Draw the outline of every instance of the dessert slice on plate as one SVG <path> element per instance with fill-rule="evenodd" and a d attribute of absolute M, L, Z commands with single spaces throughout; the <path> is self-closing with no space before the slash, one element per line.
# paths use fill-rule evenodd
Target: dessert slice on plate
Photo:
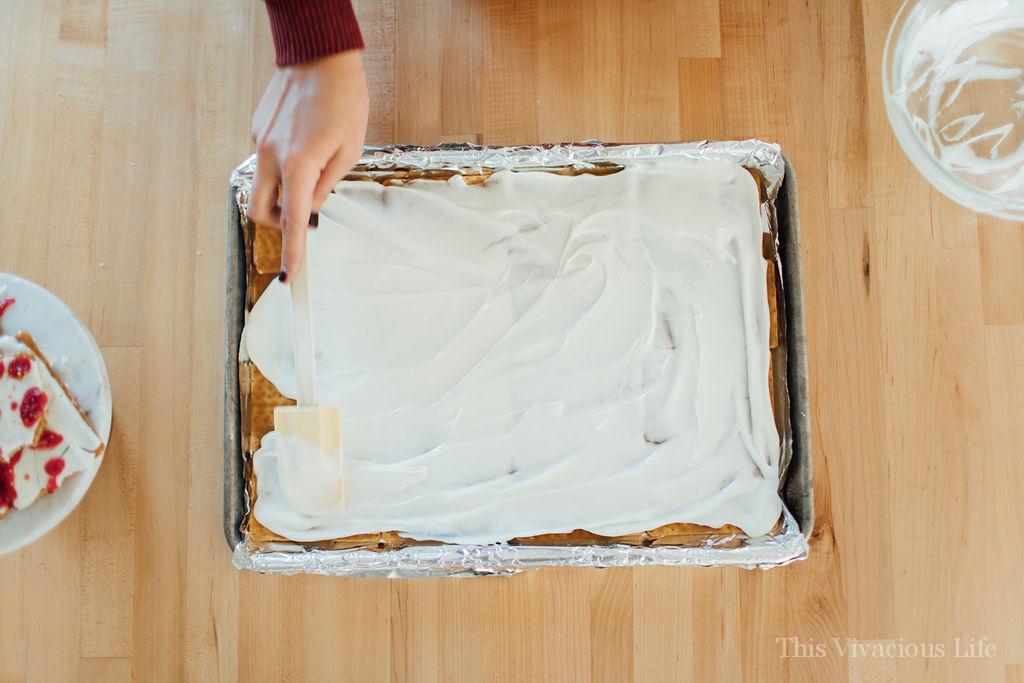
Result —
<path fill-rule="evenodd" d="M 61 379 L 55 373 L 31 336 L 24 332 L 15 335 L 0 335 L 0 520 L 13 509 L 25 509 L 43 495 L 55 492 L 73 473 L 88 469 L 103 452 L 104 443 Z"/>

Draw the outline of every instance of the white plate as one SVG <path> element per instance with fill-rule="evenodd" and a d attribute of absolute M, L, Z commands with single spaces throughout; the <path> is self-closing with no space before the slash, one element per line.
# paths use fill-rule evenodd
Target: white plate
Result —
<path fill-rule="evenodd" d="M 17 302 L 4 313 L 1 323 L 5 332 L 9 334 L 24 330 L 31 334 L 57 374 L 61 377 L 83 410 L 89 417 L 105 444 L 109 444 L 112 410 L 110 382 L 102 355 L 92 335 L 64 303 L 49 291 L 29 281 L 10 274 L 0 273 L 0 300 L 13 297 Z M 54 528 L 75 508 L 90 486 L 103 460 L 101 455 L 90 469 L 76 473 L 66 479 L 56 492 L 42 497 L 24 510 L 12 510 L 0 524 L 0 554 L 11 552 L 36 540 Z"/>

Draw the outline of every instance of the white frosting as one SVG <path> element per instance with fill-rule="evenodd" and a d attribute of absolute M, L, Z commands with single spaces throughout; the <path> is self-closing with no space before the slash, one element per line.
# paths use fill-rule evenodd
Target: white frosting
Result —
<path fill-rule="evenodd" d="M 769 319 L 761 244 L 763 228 L 756 185 L 744 168 L 716 161 L 640 161 L 613 175 L 567 177 L 544 173 L 497 172 L 484 186 L 467 186 L 461 178 L 389 187 L 363 182 L 343 182 L 322 209 L 319 228 L 308 235 L 319 399 L 342 407 L 346 504 L 344 509 L 309 515 L 294 510 L 281 490 L 277 435 L 268 433 L 254 458 L 258 492 L 254 516 L 271 531 L 300 541 L 393 530 L 413 538 L 469 543 L 485 543 L 580 528 L 607 535 L 631 533 L 673 522 L 739 526 L 753 536 L 770 531 L 782 509 L 777 493 L 779 446 L 767 385 Z M 296 396 L 288 289 L 274 281 L 253 307 L 244 334 L 244 351 L 283 395 Z"/>
<path fill-rule="evenodd" d="M 12 483 L 15 491 L 14 508 L 23 509 L 32 504 L 43 491 L 58 489 L 67 477 L 92 466 L 102 442 L 78 411 L 71 399 L 43 363 L 28 346 L 12 336 L 0 336 L 0 361 L 5 366 L 0 376 L 0 460 L 13 469 Z M 41 421 L 47 431 L 60 435 L 60 442 L 51 447 L 33 447 L 39 422 L 26 426 L 22 420 L 19 407 L 29 388 L 35 388 L 46 394 L 47 400 Z M 14 377 L 10 372 L 12 361 L 20 357 L 30 359 L 29 371 L 20 377 Z M 62 462 L 59 471 L 47 472 L 47 463 L 58 460 Z M 0 513 L 5 512 L 5 504 L 0 500 Z"/>
<path fill-rule="evenodd" d="M 31 505 L 48 486 L 52 478 L 55 488 L 60 487 L 68 477 L 77 472 L 83 471 L 94 465 L 96 458 L 95 453 L 88 451 L 69 441 L 64 441 L 55 448 L 49 449 L 24 448 L 20 459 L 14 466 L 14 482 L 17 493 L 14 508 L 23 509 Z M 64 463 L 63 469 L 53 478 L 46 470 L 46 463 L 56 459 L 62 459 Z"/>
<path fill-rule="evenodd" d="M 909 15 L 895 58 L 891 99 L 942 166 L 985 190 L 998 195 L 1019 196 L 1024 190 L 1024 128 L 1019 123 L 1024 114 L 1024 2 L 1003 0 L 963 0 L 937 10 L 935 4 L 921 3 Z"/>

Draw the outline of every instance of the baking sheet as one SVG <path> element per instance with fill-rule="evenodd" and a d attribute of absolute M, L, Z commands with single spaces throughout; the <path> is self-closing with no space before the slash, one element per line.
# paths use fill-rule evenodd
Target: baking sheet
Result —
<path fill-rule="evenodd" d="M 484 546 L 454 545 L 413 546 L 385 552 L 366 550 L 311 550 L 289 543 L 248 547 L 240 531 L 246 504 L 241 444 L 238 375 L 238 344 L 244 322 L 246 286 L 242 222 L 253 171 L 252 157 L 232 173 L 229 207 L 228 275 L 226 329 L 225 436 L 225 533 L 237 567 L 263 572 L 294 573 L 302 572 L 356 576 L 432 576 L 507 573 L 540 566 L 719 565 L 774 567 L 805 557 L 813 521 L 809 411 L 807 405 L 807 377 L 795 173 L 777 146 L 754 140 L 743 141 L 629 145 L 578 144 L 490 148 L 464 144 L 449 144 L 431 148 L 409 147 L 367 148 L 359 166 L 379 172 L 403 168 L 462 171 L 510 168 L 524 170 L 569 167 L 583 169 L 608 164 L 629 164 L 629 160 L 673 156 L 723 159 L 759 172 L 769 199 L 769 221 L 774 225 L 781 268 L 782 314 L 786 339 L 784 358 L 790 429 L 783 432 L 780 492 L 785 507 L 780 534 L 746 541 L 738 548 L 734 539 L 719 538 L 700 547 L 577 546 L 563 547 L 498 544 Z"/>

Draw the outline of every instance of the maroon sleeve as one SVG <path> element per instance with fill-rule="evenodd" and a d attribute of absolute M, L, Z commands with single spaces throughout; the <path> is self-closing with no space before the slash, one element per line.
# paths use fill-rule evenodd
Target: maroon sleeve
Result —
<path fill-rule="evenodd" d="M 333 54 L 364 47 L 358 23 L 350 0 L 266 0 L 277 58 L 276 62 L 279 67 L 310 61 Z"/>

